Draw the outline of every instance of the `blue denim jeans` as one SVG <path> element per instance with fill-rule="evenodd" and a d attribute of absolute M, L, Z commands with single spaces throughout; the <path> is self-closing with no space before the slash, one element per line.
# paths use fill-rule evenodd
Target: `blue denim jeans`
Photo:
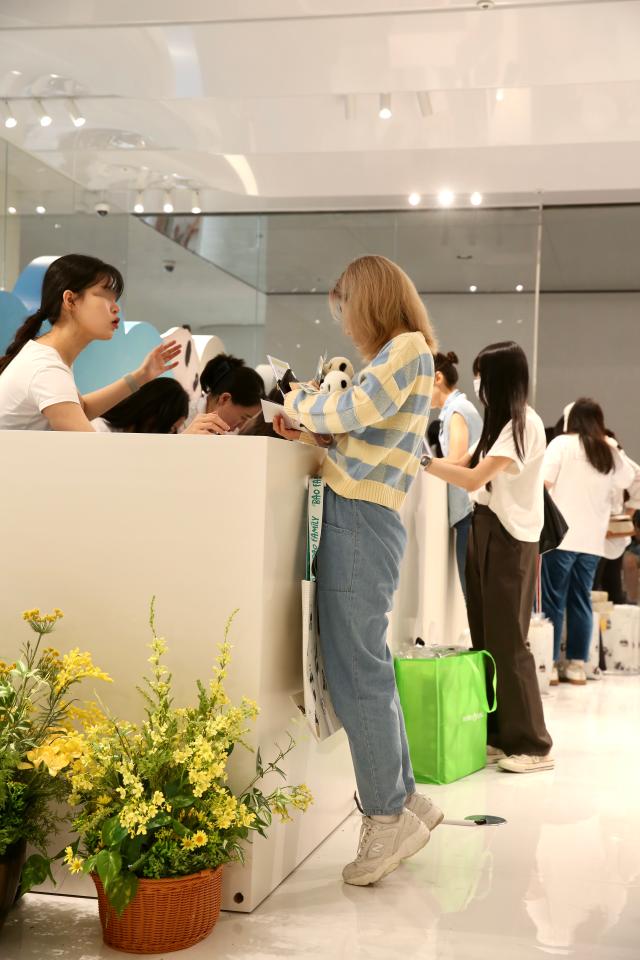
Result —
<path fill-rule="evenodd" d="M 593 616 L 590 596 L 599 562 L 601 558 L 590 554 L 559 550 L 554 550 L 544 555 L 542 565 L 542 610 L 554 625 L 554 661 L 559 661 L 561 638 L 565 610 L 567 617 L 567 659 L 588 661 L 592 634 Z"/>
<path fill-rule="evenodd" d="M 466 600 L 467 593 L 466 586 L 466 565 L 469 536 L 472 524 L 473 515 L 472 512 L 454 525 L 456 533 L 456 542 L 455 547 L 458 572 L 463 594 Z"/>
<path fill-rule="evenodd" d="M 393 659 L 386 643 L 388 617 L 399 578 L 399 569 L 406 542 L 406 533 L 397 512 L 369 502 L 342 498 L 326 487 L 321 541 L 317 556 L 317 590 L 320 639 L 328 686 L 336 712 L 343 724 L 349 741 L 361 805 L 366 815 L 394 815 L 402 811 L 406 797 L 416 790 L 411 764 L 403 716 L 396 687 Z"/>

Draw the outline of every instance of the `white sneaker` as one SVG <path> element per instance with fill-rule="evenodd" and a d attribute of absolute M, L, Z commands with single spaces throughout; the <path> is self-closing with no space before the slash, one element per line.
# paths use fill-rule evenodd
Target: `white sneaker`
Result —
<path fill-rule="evenodd" d="M 550 682 L 550 686 L 555 686 L 559 685 L 559 675 L 558 668 L 555 664 L 552 670 Z"/>
<path fill-rule="evenodd" d="M 523 755 L 515 755 L 509 756 L 498 762 L 498 768 L 506 772 L 519 773 L 526 773 L 539 772 L 553 769 L 555 765 L 555 759 L 549 754 L 545 756 Z"/>
<path fill-rule="evenodd" d="M 431 832 L 444 820 L 444 812 L 434 804 L 429 798 L 416 793 L 406 799 L 405 807 L 411 811 L 427 828 Z"/>
<path fill-rule="evenodd" d="M 587 674 L 587 681 L 601 681 L 603 678 L 603 674 L 600 667 L 595 667 L 591 672 Z"/>
<path fill-rule="evenodd" d="M 499 761 L 506 758 L 506 753 L 500 749 L 487 744 L 486 757 L 486 765 L 493 765 L 498 764 Z"/>
<path fill-rule="evenodd" d="M 568 682 L 574 685 L 586 685 L 587 681 L 585 666 L 585 662 L 581 660 L 571 660 L 567 662 L 564 672 L 564 679 Z"/>
<path fill-rule="evenodd" d="M 397 819 L 387 822 L 381 822 L 366 816 L 363 819 L 356 859 L 345 867 L 342 875 L 346 883 L 363 886 L 375 883 L 396 869 L 402 860 L 412 856 L 429 843 L 430 835 L 429 830 L 411 811 L 404 809 Z"/>

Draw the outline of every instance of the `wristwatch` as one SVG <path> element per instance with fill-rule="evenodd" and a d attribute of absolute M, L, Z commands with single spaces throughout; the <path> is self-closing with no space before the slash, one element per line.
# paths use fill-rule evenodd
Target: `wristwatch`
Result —
<path fill-rule="evenodd" d="M 422 467 L 426 470 L 429 468 L 434 458 L 430 455 L 426 454 L 421 457 L 420 463 Z"/>

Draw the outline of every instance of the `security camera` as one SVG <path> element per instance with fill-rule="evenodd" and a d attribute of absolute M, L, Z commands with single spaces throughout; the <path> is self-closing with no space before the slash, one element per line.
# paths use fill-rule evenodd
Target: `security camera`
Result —
<path fill-rule="evenodd" d="M 97 215 L 101 217 L 106 217 L 110 212 L 110 205 L 105 202 L 97 202 L 94 208 Z"/>
<path fill-rule="evenodd" d="M 168 273 L 173 273 L 176 267 L 176 260 L 163 260 L 163 266 L 164 270 Z"/>

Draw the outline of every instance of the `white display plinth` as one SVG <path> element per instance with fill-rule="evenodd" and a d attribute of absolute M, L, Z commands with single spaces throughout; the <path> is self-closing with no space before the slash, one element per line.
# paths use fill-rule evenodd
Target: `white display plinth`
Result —
<path fill-rule="evenodd" d="M 176 705 L 194 701 L 196 678 L 207 680 L 228 613 L 240 608 L 232 633 L 234 652 L 226 687 L 233 701 L 245 695 L 259 702 L 262 711 L 251 740 L 269 759 L 274 742 L 286 743 L 286 731 L 291 731 L 298 744 L 284 765 L 291 783 L 307 782 L 316 804 L 285 827 L 276 822 L 267 841 L 256 836 L 244 865 L 225 868 L 223 908 L 251 911 L 353 810 L 353 774 L 347 743 L 342 732 L 319 746 L 308 733 L 290 698 L 301 689 L 301 633 L 300 582 L 304 574 L 306 477 L 317 469 L 322 455 L 313 448 L 265 438 L 0 432 L 0 658 L 11 659 L 27 633 L 20 612 L 37 606 L 46 612 L 58 606 L 66 613 L 55 634 L 55 645 L 64 652 L 76 646 L 91 651 L 95 661 L 114 678 L 114 685 L 88 683 L 84 692 L 90 697 L 94 689 L 117 717 L 141 719 L 142 703 L 134 688 L 147 669 L 149 598 L 157 596 L 157 628 L 170 642 L 167 663 L 173 673 Z M 238 747 L 231 761 L 231 786 L 239 789 L 253 777 L 255 757 Z M 59 893 L 94 895 L 92 881 L 60 873 Z"/>

